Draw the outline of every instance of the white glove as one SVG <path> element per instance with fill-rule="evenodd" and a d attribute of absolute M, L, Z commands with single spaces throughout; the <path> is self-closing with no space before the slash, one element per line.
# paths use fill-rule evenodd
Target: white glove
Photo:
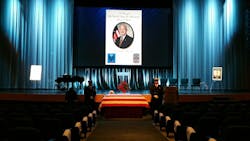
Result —
<path fill-rule="evenodd" d="M 154 95 L 154 98 L 158 99 L 160 97 L 158 95 Z"/>

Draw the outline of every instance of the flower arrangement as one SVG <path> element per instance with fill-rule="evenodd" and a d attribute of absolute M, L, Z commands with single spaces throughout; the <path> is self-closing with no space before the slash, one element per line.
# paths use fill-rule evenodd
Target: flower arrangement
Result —
<path fill-rule="evenodd" d="M 118 85 L 118 89 L 124 93 L 125 93 L 130 89 L 128 83 L 125 81 L 123 81 Z"/>

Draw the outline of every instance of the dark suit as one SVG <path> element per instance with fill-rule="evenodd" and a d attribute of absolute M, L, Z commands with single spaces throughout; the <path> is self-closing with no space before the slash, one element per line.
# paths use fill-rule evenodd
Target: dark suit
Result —
<path fill-rule="evenodd" d="M 133 40 L 133 38 L 127 35 L 126 35 L 124 39 L 121 44 L 120 46 L 120 38 L 122 37 L 117 38 L 115 42 L 116 45 L 121 48 L 126 48 L 130 46 Z"/>
<path fill-rule="evenodd" d="M 73 103 L 76 99 L 77 101 L 77 93 L 72 89 L 74 88 L 70 88 L 69 91 L 66 92 L 65 99 L 68 103 Z"/>
<path fill-rule="evenodd" d="M 151 109 L 152 111 L 157 110 L 159 110 L 160 106 L 162 105 L 163 95 L 164 94 L 163 87 L 160 85 L 157 86 L 159 87 L 155 87 L 154 85 L 150 87 L 151 101 Z M 154 98 L 154 95 L 157 95 L 158 97 L 159 98 Z"/>
<path fill-rule="evenodd" d="M 86 104 L 92 108 L 92 109 L 96 109 L 95 106 L 96 105 L 95 102 L 96 90 L 94 86 L 92 86 L 92 89 L 90 86 L 86 86 L 88 87 L 85 87 L 84 92 L 85 100 L 85 104 Z"/>

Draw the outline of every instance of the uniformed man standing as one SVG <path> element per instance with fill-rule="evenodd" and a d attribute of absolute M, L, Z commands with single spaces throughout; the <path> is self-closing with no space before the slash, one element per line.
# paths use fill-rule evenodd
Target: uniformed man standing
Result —
<path fill-rule="evenodd" d="M 88 81 L 89 85 L 87 87 L 86 86 L 84 90 L 85 100 L 85 104 L 86 104 L 92 108 L 92 110 L 95 110 L 96 109 L 95 98 L 96 94 L 96 90 L 95 86 L 92 85 L 92 81 L 90 80 Z"/>
<path fill-rule="evenodd" d="M 155 78 L 154 81 L 154 82 L 153 86 L 150 87 L 151 101 L 151 110 L 153 113 L 156 109 L 158 111 L 161 105 L 162 105 L 163 95 L 164 93 L 163 88 L 160 84 L 159 86 L 158 79 L 159 78 Z"/>

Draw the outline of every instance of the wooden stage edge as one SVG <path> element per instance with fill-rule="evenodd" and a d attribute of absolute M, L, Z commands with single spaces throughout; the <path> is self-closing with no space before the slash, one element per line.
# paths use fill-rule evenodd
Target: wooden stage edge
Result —
<path fill-rule="evenodd" d="M 250 101 L 250 92 L 246 93 L 233 93 L 219 94 L 213 93 L 215 94 L 192 94 L 178 95 L 178 102 L 182 103 L 183 102 L 207 102 L 212 100 L 215 98 L 227 98 L 231 100 L 242 101 Z M 0 101 L 25 101 L 48 102 L 64 102 L 65 100 L 65 95 L 63 94 L 31 94 L 9 93 L 1 93 L 0 96 Z M 96 98 L 96 102 L 101 102 L 102 97 L 103 99 L 104 94 L 97 94 Z M 151 96 L 150 94 L 143 94 L 149 103 Z M 84 101 L 84 95 L 78 95 L 78 99 L 82 102 Z"/>

